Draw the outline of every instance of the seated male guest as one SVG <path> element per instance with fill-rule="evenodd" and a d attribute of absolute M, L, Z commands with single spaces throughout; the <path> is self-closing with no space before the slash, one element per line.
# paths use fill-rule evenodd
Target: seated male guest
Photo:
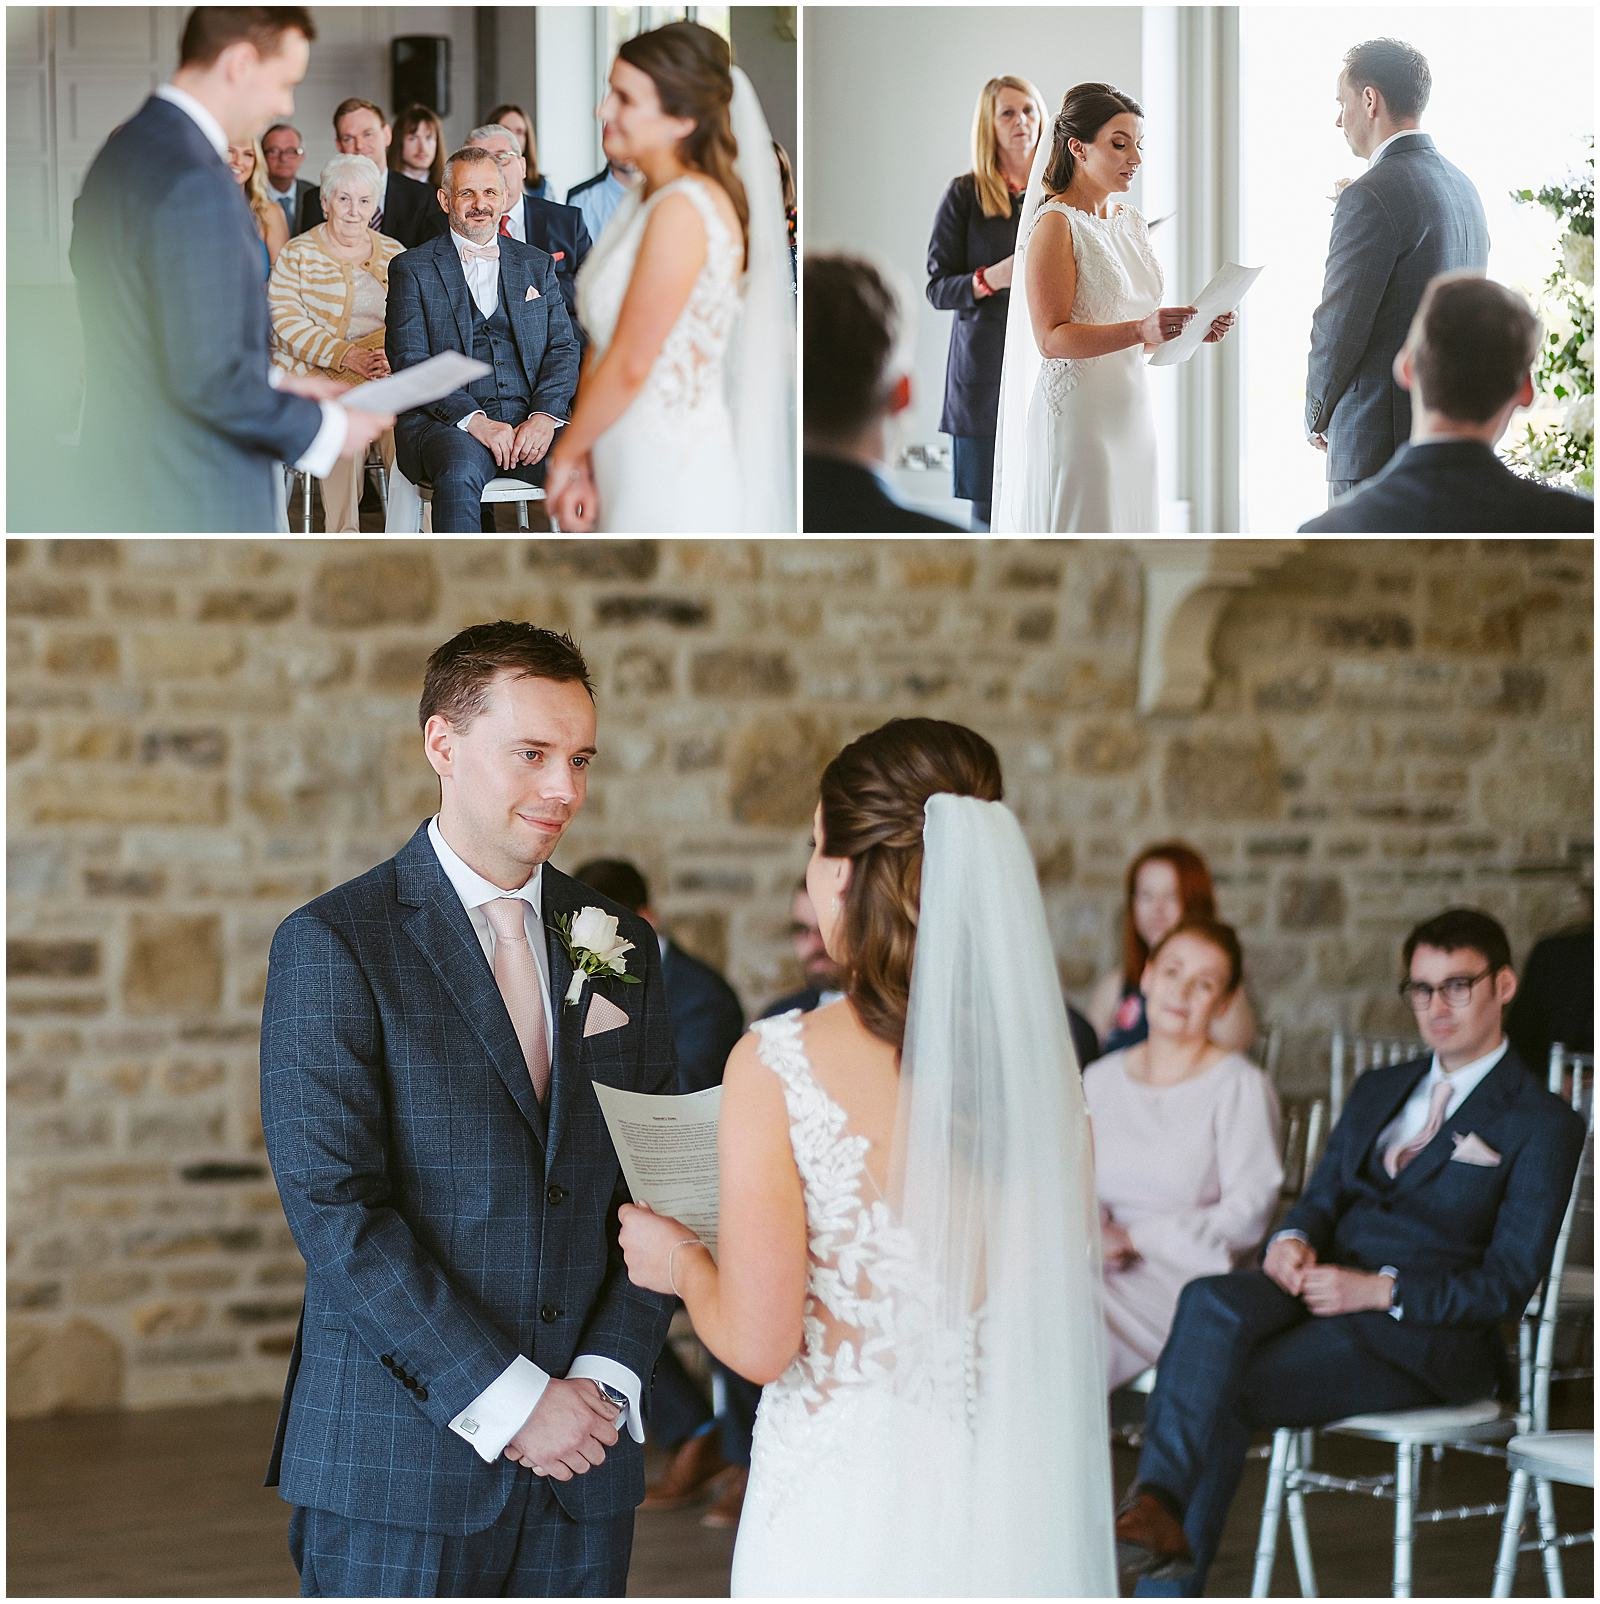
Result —
<path fill-rule="evenodd" d="M 1449 273 L 1431 279 L 1394 365 L 1395 381 L 1414 398 L 1410 439 L 1373 480 L 1300 527 L 1300 532 L 1571 532 L 1594 533 L 1593 500 L 1516 476 L 1493 451 L 1518 408 L 1530 406 L 1534 398 L 1531 368 L 1540 346 L 1540 325 L 1519 295 L 1501 285 L 1469 273 Z"/>
<path fill-rule="evenodd" d="M 381 378 L 390 372 L 384 348 L 389 265 L 403 249 L 399 243 L 369 227 L 382 179 L 377 169 L 365 156 L 335 156 L 322 168 L 320 193 L 327 221 L 284 245 L 274 265 L 268 291 L 273 327 L 273 362 L 282 372 L 320 375 L 350 386 Z M 323 482 L 324 530 L 329 533 L 359 532 L 359 504 L 366 462 L 348 459 L 336 465 Z M 379 443 L 386 466 L 395 456 L 392 431 L 386 431 Z"/>
<path fill-rule="evenodd" d="M 446 235 L 398 256 L 391 265 L 386 346 L 395 373 L 449 349 L 462 352 L 488 364 L 490 372 L 427 406 L 402 413 L 396 424 L 396 460 L 407 478 L 433 486 L 433 528 L 440 532 L 479 532 L 482 528 L 481 491 L 498 474 L 542 484 L 545 459 L 556 429 L 568 421 L 579 372 L 578 347 L 549 254 L 495 233 L 506 202 L 502 172 L 490 152 L 469 146 L 447 159 L 442 196 L 450 226 Z"/>
<path fill-rule="evenodd" d="M 379 105 L 353 96 L 341 102 L 334 112 L 333 123 L 339 153 L 364 155 L 377 167 L 383 184 L 370 226 L 410 248 L 421 244 L 444 231 L 435 190 L 387 167 L 387 153 L 393 132 Z M 320 191 L 313 189 L 302 195 L 298 232 L 305 232 L 324 221 Z"/>
<path fill-rule="evenodd" d="M 902 298 L 874 264 L 861 256 L 809 254 L 804 279 L 804 528 L 807 533 L 960 532 L 955 525 L 900 504 L 884 477 L 889 452 L 888 421 L 911 404 L 911 385 L 903 336 L 907 327 Z"/>
<path fill-rule="evenodd" d="M 290 124 L 278 123 L 271 126 L 261 138 L 266 168 L 268 198 L 283 211 L 289 237 L 297 234 L 299 209 L 305 194 L 317 186 L 297 176 L 305 155 L 301 133 Z"/>
<path fill-rule="evenodd" d="M 641 179 L 640 169 L 624 162 L 608 162 L 607 167 L 594 176 L 571 187 L 566 194 L 566 203 L 579 209 L 591 239 L 598 239 L 626 195 Z"/>
<path fill-rule="evenodd" d="M 1403 992 L 1432 1055 L 1368 1071 L 1357 1080 L 1316 1172 L 1266 1249 L 1263 1268 L 1195 1279 L 1184 1289 L 1158 1369 L 1137 1476 L 1115 1522 L 1120 1566 L 1147 1587 L 1161 1580 L 1200 1593 L 1255 1428 L 1316 1426 L 1351 1414 L 1458 1404 L 1495 1395 L 1507 1378 L 1502 1322 L 1520 1315 L 1546 1269 L 1584 1147 L 1585 1122 L 1531 1074 L 1505 1039 L 1501 1015 L 1518 989 L 1504 930 L 1476 909 L 1451 909 L 1418 926 L 1405 941 Z"/>
<path fill-rule="evenodd" d="M 475 128 L 468 137 L 468 145 L 491 151 L 500 166 L 510 204 L 498 223 L 500 234 L 535 246 L 549 254 L 554 262 L 567 311 L 581 345 L 585 338 L 577 317 L 576 273 L 586 257 L 592 243 L 580 209 L 526 193 L 526 163 L 519 138 L 512 129 L 492 123 Z"/>

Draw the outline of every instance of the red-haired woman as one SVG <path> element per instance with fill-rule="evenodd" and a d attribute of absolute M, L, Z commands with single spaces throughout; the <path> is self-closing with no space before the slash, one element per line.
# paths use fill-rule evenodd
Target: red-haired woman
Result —
<path fill-rule="evenodd" d="M 1218 917 L 1212 876 L 1201 855 L 1182 841 L 1164 841 L 1145 848 L 1132 862 L 1126 874 L 1122 962 L 1102 976 L 1091 995 L 1088 1015 L 1106 1054 L 1145 1040 L 1147 1028 L 1141 982 L 1152 948 L 1183 919 Z M 1256 1016 L 1242 986 L 1211 1026 L 1211 1039 L 1221 1046 L 1245 1052 L 1256 1038 Z"/>

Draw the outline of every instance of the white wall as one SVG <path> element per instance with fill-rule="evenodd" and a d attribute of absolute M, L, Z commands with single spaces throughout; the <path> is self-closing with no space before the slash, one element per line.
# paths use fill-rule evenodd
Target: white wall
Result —
<path fill-rule="evenodd" d="M 597 16 L 593 8 L 545 5 L 533 12 L 537 31 L 535 112 L 541 169 L 553 176 L 557 199 L 563 199 L 570 188 L 599 171 L 604 162 L 596 116 L 601 68 L 598 62 Z"/>
<path fill-rule="evenodd" d="M 801 214 L 807 250 L 846 249 L 868 253 L 895 267 L 919 297 L 913 410 L 901 434 L 904 443 L 936 443 L 951 314 L 935 311 L 925 299 L 927 243 L 938 202 L 951 179 L 970 168 L 970 127 L 977 96 L 987 78 L 1009 72 L 1036 82 L 1052 115 L 1074 83 L 1104 79 L 1143 101 L 1143 10 L 1130 6 L 904 8 L 811 6 L 804 11 L 806 160 Z M 1171 132 L 1159 106 L 1146 104 L 1146 168 L 1171 161 Z M 1140 178 L 1130 198 L 1143 209 L 1146 179 Z"/>
<path fill-rule="evenodd" d="M 795 8 L 764 5 L 730 6 L 730 34 L 735 63 L 747 73 L 759 96 L 771 133 L 788 151 L 798 179 L 800 170 L 797 109 L 798 89 L 798 51 Z"/>

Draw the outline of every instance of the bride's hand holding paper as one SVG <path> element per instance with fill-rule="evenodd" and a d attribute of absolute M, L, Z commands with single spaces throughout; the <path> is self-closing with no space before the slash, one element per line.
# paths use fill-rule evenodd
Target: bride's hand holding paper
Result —
<path fill-rule="evenodd" d="M 1223 265 L 1196 299 L 1194 319 L 1179 336 L 1158 348 L 1148 359 L 1149 365 L 1171 365 L 1188 360 L 1202 344 L 1217 343 L 1224 338 L 1236 319 L 1236 309 L 1263 269 L 1249 268 L 1230 262 Z"/>
<path fill-rule="evenodd" d="M 676 1295 L 678 1290 L 675 1272 L 681 1269 L 684 1256 L 704 1249 L 704 1245 L 691 1229 L 676 1219 L 655 1213 L 646 1206 L 629 1204 L 620 1209 L 620 1242 L 631 1282 L 640 1288 L 658 1293 Z"/>
<path fill-rule="evenodd" d="M 1196 314 L 1196 308 L 1191 306 L 1157 307 L 1137 324 L 1137 334 L 1147 350 L 1159 348 L 1163 344 L 1181 336 L 1191 320 Z"/>

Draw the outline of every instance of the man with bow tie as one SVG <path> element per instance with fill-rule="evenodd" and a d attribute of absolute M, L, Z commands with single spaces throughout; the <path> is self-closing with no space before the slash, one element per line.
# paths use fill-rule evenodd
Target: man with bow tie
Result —
<path fill-rule="evenodd" d="M 496 233 L 507 204 L 504 177 L 491 152 L 470 145 L 449 157 L 438 199 L 450 225 L 446 233 L 395 258 L 390 267 L 386 351 L 394 372 L 451 349 L 485 362 L 491 371 L 435 402 L 400 414 L 395 431 L 397 463 L 407 478 L 432 485 L 434 531 L 476 533 L 482 529 L 481 491 L 497 474 L 542 484 L 545 459 L 556 429 L 568 422 L 579 373 L 579 350 L 549 253 Z"/>
<path fill-rule="evenodd" d="M 1502 1323 L 1520 1315 L 1547 1268 L 1585 1144 L 1585 1121 L 1542 1086 L 1506 1041 L 1501 1016 L 1517 990 L 1507 937 L 1496 919 L 1459 907 L 1422 923 L 1407 937 L 1401 990 L 1430 1054 L 1360 1075 L 1318 1167 L 1266 1250 L 1261 1269 L 1198 1279 L 1185 1287 L 1158 1369 L 1138 1475 L 1116 1519 L 1119 1567 L 1140 1580 L 1138 1592 L 1200 1593 L 1238 1481 L 1252 1429 L 1321 1425 L 1353 1414 L 1467 1403 L 1496 1395 L 1509 1381 Z"/>

